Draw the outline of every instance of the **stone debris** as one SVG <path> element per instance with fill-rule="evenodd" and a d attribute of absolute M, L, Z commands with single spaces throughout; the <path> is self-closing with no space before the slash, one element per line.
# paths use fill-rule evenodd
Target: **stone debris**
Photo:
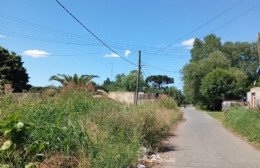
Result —
<path fill-rule="evenodd" d="M 136 168 L 146 168 L 146 166 L 144 165 L 139 163 Z"/>
<path fill-rule="evenodd" d="M 139 151 L 139 157 L 140 155 L 139 164 L 138 163 L 137 168 L 150 168 L 155 165 L 156 165 L 157 163 L 158 165 L 161 160 L 161 159 L 160 155 L 154 152 L 149 151 L 147 148 L 143 147 L 141 147 Z"/>

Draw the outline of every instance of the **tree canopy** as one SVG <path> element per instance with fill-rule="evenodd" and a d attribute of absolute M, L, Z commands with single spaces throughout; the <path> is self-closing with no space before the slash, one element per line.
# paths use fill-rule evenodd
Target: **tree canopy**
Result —
<path fill-rule="evenodd" d="M 97 78 L 99 76 L 95 75 L 83 75 L 79 76 L 76 74 L 75 74 L 72 76 L 64 74 L 59 74 L 51 76 L 49 80 L 53 80 L 58 82 L 63 85 L 62 86 L 66 88 L 81 89 L 85 89 L 89 83 L 90 83 L 93 78 Z"/>
<path fill-rule="evenodd" d="M 217 77 L 214 81 L 212 76 L 216 77 L 218 75 L 214 74 L 209 77 L 208 74 L 212 72 L 224 74 L 228 74 L 235 73 L 230 76 L 234 77 L 234 75 L 241 75 L 240 79 L 232 80 L 236 83 L 234 87 L 238 87 L 231 91 L 234 96 L 232 97 L 226 95 L 231 94 L 227 92 L 223 92 L 225 99 L 229 99 L 234 98 L 238 99 L 244 97 L 246 94 L 246 90 L 257 80 L 259 76 L 256 71 L 258 66 L 257 52 L 255 43 L 241 42 L 225 42 L 223 45 L 220 38 L 213 34 L 211 34 L 202 39 L 195 39 L 193 47 L 191 50 L 191 58 L 189 63 L 185 65 L 182 71 L 182 78 L 184 82 L 184 92 L 186 97 L 191 103 L 200 105 L 205 106 L 211 109 L 219 108 L 212 105 L 213 101 L 209 101 L 210 93 L 205 91 L 206 86 L 207 84 L 213 86 L 213 82 L 212 84 L 211 81 L 217 82 Z M 226 70 L 224 72 L 219 70 L 215 72 L 216 69 Z M 216 92 L 211 96 L 218 96 Z M 243 83 L 243 85 L 238 85 L 237 83 Z M 204 89 L 201 89 L 203 85 Z"/>
<path fill-rule="evenodd" d="M 153 87 L 158 88 L 159 90 L 161 89 L 163 85 L 171 84 L 174 83 L 174 79 L 169 77 L 166 75 L 150 75 L 152 76 L 148 76 L 145 81 L 145 82 Z"/>
<path fill-rule="evenodd" d="M 20 56 L 13 52 L 9 52 L 7 49 L 0 47 L 0 85 L 4 85 L 6 83 L 11 83 L 14 90 L 14 92 L 21 92 L 24 90 L 28 90 L 30 87 L 31 86 L 27 84 L 29 80 L 29 77 L 27 73 L 25 67 L 24 69 L 23 63 Z"/>
<path fill-rule="evenodd" d="M 138 71 L 134 70 L 127 75 L 123 74 L 118 74 L 116 77 L 115 81 L 110 81 L 110 79 L 109 78 L 104 81 L 103 86 L 104 87 L 108 90 L 111 91 L 127 91 L 132 92 L 136 90 L 137 78 Z M 140 76 L 140 90 L 143 90 L 144 86 L 145 88 L 145 83 L 142 74 Z"/>
<path fill-rule="evenodd" d="M 246 92 L 243 86 L 244 85 L 244 81 L 247 78 L 245 74 L 239 70 L 226 70 L 220 69 L 218 68 L 207 74 L 203 79 L 201 83 L 200 91 L 203 97 L 204 95 L 206 101 L 209 108 L 213 110 L 221 110 L 221 105 L 224 100 L 234 100 L 239 99 L 244 96 L 242 95 Z"/>

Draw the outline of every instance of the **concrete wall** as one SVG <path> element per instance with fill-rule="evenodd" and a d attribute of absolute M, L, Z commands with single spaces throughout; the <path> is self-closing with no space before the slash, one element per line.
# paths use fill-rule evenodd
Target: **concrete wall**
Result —
<path fill-rule="evenodd" d="M 134 97 L 135 93 L 133 92 L 109 92 L 108 97 L 116 101 L 117 101 L 128 104 L 134 104 Z M 158 98 L 160 97 L 156 97 L 156 94 L 145 94 L 142 92 L 140 92 L 138 98 L 138 104 L 142 104 L 142 103 L 154 101 Z"/>
<path fill-rule="evenodd" d="M 134 102 L 134 92 L 109 92 L 108 97 L 116 101 L 117 101 L 128 104 L 133 104 Z"/>
<path fill-rule="evenodd" d="M 25 99 L 34 100 L 41 100 L 41 94 L 39 93 L 12 93 L 13 96 L 19 101 L 21 101 Z"/>

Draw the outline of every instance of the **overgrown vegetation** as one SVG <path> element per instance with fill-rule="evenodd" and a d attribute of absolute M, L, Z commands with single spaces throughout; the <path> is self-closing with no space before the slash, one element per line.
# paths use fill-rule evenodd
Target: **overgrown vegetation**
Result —
<path fill-rule="evenodd" d="M 28 101 L 18 102 L 11 97 L 7 96 L 0 99 L 0 160 L 1 166 L 20 167 L 31 167 L 35 166 L 44 167 L 91 167 L 95 168 L 108 167 L 127 167 L 136 163 L 138 157 L 138 153 L 141 146 L 156 148 L 156 145 L 169 130 L 172 125 L 182 117 L 177 108 L 176 103 L 170 99 L 161 100 L 155 103 L 138 106 L 128 106 L 103 98 L 93 98 L 88 93 L 75 91 L 67 91 L 60 93 L 52 98 L 37 102 Z"/>
<path fill-rule="evenodd" d="M 245 109 L 237 107 L 236 108 L 232 108 L 225 113 L 224 124 L 229 128 L 247 138 L 248 140 L 253 142 L 260 146 L 260 111 L 258 110 Z"/>

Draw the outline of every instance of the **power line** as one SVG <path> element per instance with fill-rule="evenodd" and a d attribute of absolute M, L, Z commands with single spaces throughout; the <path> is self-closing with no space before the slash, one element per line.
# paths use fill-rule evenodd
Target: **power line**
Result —
<path fill-rule="evenodd" d="M 212 22 L 219 18 L 225 14 L 229 12 L 233 9 L 234 9 L 238 6 L 239 6 L 246 1 L 248 0 L 244 0 L 240 1 L 237 3 L 226 9 L 217 15 L 212 18 L 208 20 L 204 23 L 200 25 L 191 31 L 181 36 L 175 40 L 173 40 L 175 41 L 169 44 L 165 47 L 160 49 L 156 52 L 155 52 L 156 54 L 168 48 L 173 44 L 179 41 L 185 37 L 186 37 L 192 34 L 197 31 L 206 26 Z"/>
<path fill-rule="evenodd" d="M 79 45 L 83 46 L 87 45 L 94 46 L 100 46 L 101 44 L 88 42 L 86 41 L 84 42 L 83 40 L 82 42 L 78 41 L 73 41 L 65 39 L 56 39 L 50 38 L 52 39 L 46 38 L 38 37 L 30 35 L 28 35 L 21 33 L 9 31 L 10 30 L 3 28 L 1 25 L 0 28 L 0 32 L 9 36 L 20 38 L 21 38 L 37 41 L 52 43 L 60 44 L 73 45 Z"/>
<path fill-rule="evenodd" d="M 175 73 L 180 73 L 177 71 L 173 71 L 165 69 L 155 66 L 148 64 L 147 64 L 143 62 L 145 65 L 158 70 L 166 72 Z"/>
<path fill-rule="evenodd" d="M 147 73 L 143 70 L 145 69 L 141 69 L 142 73 L 145 77 L 146 79 L 148 77 Z"/>
<path fill-rule="evenodd" d="M 111 51 L 116 54 L 121 58 L 127 62 L 133 65 L 138 66 L 138 65 L 121 56 L 113 49 L 101 39 L 93 32 L 88 28 L 77 18 L 62 4 L 57 0 L 54 0 L 72 17 L 76 22 L 77 22 L 88 32 L 94 37 L 102 44 Z"/>
<path fill-rule="evenodd" d="M 51 33 L 52 37 L 51 40 L 53 40 L 54 36 L 58 38 L 59 38 L 59 40 L 65 41 L 70 44 L 72 45 L 76 45 L 93 44 L 91 41 L 87 41 L 82 35 L 77 34 L 68 32 L 43 25 L 38 24 L 30 21 L 15 17 L 8 15 L 4 13 L 0 12 L 0 26 L 1 28 L 5 27 L 6 28 L 5 32 L 6 30 L 10 30 L 11 28 L 7 26 L 9 24 L 16 28 L 20 28 L 22 30 L 28 30 L 30 29 L 37 32 L 44 32 L 44 36 L 46 33 Z M 115 48 L 113 49 L 124 50 L 129 49 L 133 51 L 133 52 L 138 51 L 138 49 L 142 48 L 142 50 L 155 50 L 159 49 L 157 47 L 145 46 L 131 44 L 119 43 L 117 42 L 105 41 L 110 43 L 110 47 Z M 102 45 L 100 44 L 94 43 L 95 45 Z M 33 36 L 37 39 L 38 37 Z M 46 39 L 46 36 L 43 37 Z M 18 32 L 21 34 L 19 30 Z M 43 40 L 39 40 L 37 41 L 41 41 Z M 12 35 L 15 33 L 13 32 L 14 33 L 10 35 Z M 38 40 L 36 39 L 35 39 L 33 40 Z M 16 25 L 19 24 L 18 26 Z M 46 41 L 49 39 L 45 40 Z"/>
<path fill-rule="evenodd" d="M 38 32 L 39 30 L 40 32 L 44 31 L 52 33 L 55 33 L 51 35 L 53 35 L 64 41 L 68 41 L 72 43 L 71 44 L 81 45 L 85 43 L 92 43 L 88 41 L 87 42 L 85 38 L 82 38 L 82 35 L 75 34 L 66 32 L 61 30 L 56 29 L 42 25 L 38 24 L 22 19 L 21 19 L 11 16 L 5 14 L 0 12 L 0 20 L 1 20 L 0 24 L 3 23 L 0 27 L 6 27 L 8 31 L 10 28 L 7 27 L 8 22 L 5 21 L 6 19 L 10 21 L 12 21 L 11 24 L 20 23 L 19 26 L 13 25 L 17 28 L 19 28 L 22 26 L 26 27 L 26 30 L 31 29 Z M 122 50 L 126 48 L 127 47 L 118 47 L 119 43 L 116 43 L 114 44 L 118 46 L 114 46 L 112 45 L 113 48 L 122 49 Z M 131 50 L 134 50 L 133 47 L 130 47 Z M 143 48 L 139 46 L 138 46 L 138 48 Z M 96 45 L 100 45 L 102 44 L 98 44 Z M 125 44 L 120 44 L 123 45 Z M 15 23 L 12 23 L 13 22 Z"/>
<path fill-rule="evenodd" d="M 240 18 L 242 18 L 240 17 L 252 11 L 258 7 L 260 6 L 260 3 L 258 3 L 253 6 L 249 8 L 243 12 L 242 12 L 236 16 L 224 23 L 219 26 L 212 31 L 211 32 L 217 31 L 230 24 Z"/>
<path fill-rule="evenodd" d="M 5 14 L 1 12 L 0 13 L 0 32 L 1 30 L 5 34 L 13 37 L 20 38 L 37 41 L 52 43 L 69 45 L 88 46 L 101 46 L 102 44 L 95 42 L 90 41 L 85 38 L 81 35 L 73 33 L 65 32 L 65 31 L 42 25 L 26 20 Z M 155 54 L 152 52 L 158 50 L 158 47 L 140 46 L 141 45 L 126 44 L 120 43 L 110 42 L 110 48 L 111 47 L 118 50 L 124 50 L 129 49 L 133 52 L 137 52 L 137 48 L 142 48 L 143 53 L 147 55 L 156 56 L 158 55 L 171 58 L 178 59 L 185 59 L 182 54 L 186 53 L 188 52 L 182 51 L 174 51 L 174 53 L 170 54 Z M 29 35 L 21 33 L 21 31 L 13 32 L 9 30 L 13 28 L 12 27 L 20 28 L 22 30 L 32 30 Z M 32 31 L 38 32 L 46 34 L 47 33 L 51 33 L 51 37 L 45 36 L 44 37 L 32 35 Z M 175 56 L 175 54 L 180 55 L 181 53 L 182 57 Z M 7 26 L 7 25 L 11 25 L 12 26 Z"/>

